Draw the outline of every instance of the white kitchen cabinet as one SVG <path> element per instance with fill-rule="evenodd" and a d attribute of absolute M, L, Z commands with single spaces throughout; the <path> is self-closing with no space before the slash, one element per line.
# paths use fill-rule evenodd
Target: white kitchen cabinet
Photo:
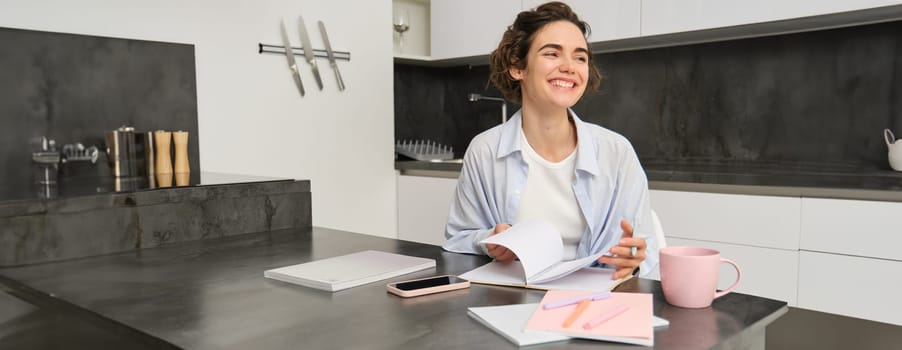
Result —
<path fill-rule="evenodd" d="M 650 196 L 652 206 L 657 211 L 668 237 L 688 239 L 790 250 L 798 250 L 801 199 L 797 197 L 781 197 L 674 191 L 652 190 Z"/>
<path fill-rule="evenodd" d="M 592 32 L 589 38 L 593 52 L 608 52 L 733 39 L 754 36 L 772 35 L 897 20 L 902 9 L 902 0 L 806 0 L 792 1 L 770 0 L 753 1 L 743 0 L 564 0 L 591 26 Z M 511 24 L 520 11 L 538 6 L 545 0 L 393 0 L 428 5 L 428 18 L 421 21 L 429 24 L 428 44 L 420 44 L 412 37 L 413 44 L 429 48 L 428 53 L 414 52 L 396 53 L 396 62 L 441 66 L 468 64 L 488 64 L 488 56 L 496 47 L 506 27 Z M 663 40 L 656 36 L 662 34 L 680 34 Z"/>
<path fill-rule="evenodd" d="M 902 325 L 902 301 L 897 297 L 902 286 L 902 248 L 902 203 L 871 201 L 810 198 L 804 198 L 802 202 L 802 213 L 800 246 L 799 307 Z M 857 286 L 866 286 L 867 294 L 849 292 Z"/>
<path fill-rule="evenodd" d="M 641 0 L 641 36 L 683 32 L 765 22 L 831 14 L 901 4 L 900 0 L 798 0 L 794 1 L 774 0 L 760 0 L 756 1 L 740 0 Z"/>
<path fill-rule="evenodd" d="M 474 0 L 431 0 L 430 16 L 431 20 L 430 44 L 431 48 L 431 59 L 436 60 L 474 56 L 487 55 L 496 48 L 506 27 L 511 24 L 521 8 L 521 0 L 494 0 L 490 1 Z"/>
<path fill-rule="evenodd" d="M 668 246 L 693 246 L 709 248 L 719 251 L 722 258 L 729 259 L 738 264 L 742 272 L 742 280 L 736 292 L 765 297 L 785 301 L 791 306 L 795 306 L 797 302 L 797 288 L 799 252 L 795 250 L 774 249 L 742 245 L 683 239 L 668 237 Z M 718 289 L 723 289 L 728 287 L 736 278 L 735 270 L 728 264 L 722 263 L 719 273 Z M 652 278 L 659 279 L 659 273 L 656 273 Z"/>
<path fill-rule="evenodd" d="M 588 23 L 591 29 L 591 33 L 589 37 L 589 42 L 595 42 L 638 37 L 640 33 L 640 2 L 633 0 L 564 0 L 582 20 Z M 522 10 L 534 8 L 546 2 L 546 0 L 523 0 Z"/>
<path fill-rule="evenodd" d="M 410 27 L 403 35 L 398 33 L 393 30 L 393 50 L 395 57 L 410 57 L 425 58 L 430 55 L 430 31 L 431 27 L 430 18 L 430 6 L 429 1 L 419 0 L 392 0 L 393 23 L 399 20 L 405 14 Z"/>
<path fill-rule="evenodd" d="M 902 203 L 888 202 L 809 198 L 804 198 L 802 202 L 802 212 L 800 248 L 804 250 L 902 261 Z"/>
<path fill-rule="evenodd" d="M 798 307 L 894 324 L 902 326 L 902 301 L 899 297 L 899 292 L 902 287 L 902 278 L 899 273 L 902 269 L 902 262 L 825 253 L 800 251 Z M 864 234 L 858 235 L 859 239 L 865 238 Z"/>
<path fill-rule="evenodd" d="M 520 11 L 533 8 L 547 1 L 544 0 L 498 0 L 488 1 L 466 0 L 430 0 L 430 55 L 426 61 L 458 60 L 462 58 L 489 55 L 497 46 L 505 30 L 514 20 Z M 592 30 L 588 41 L 595 42 L 637 37 L 640 32 L 640 2 L 632 0 L 565 0 L 578 15 L 589 24 Z"/>
<path fill-rule="evenodd" d="M 421 176 L 397 175 L 398 207 L 398 239 L 436 245 L 444 244 L 444 234 L 453 193 L 457 185 L 457 179 Z"/>

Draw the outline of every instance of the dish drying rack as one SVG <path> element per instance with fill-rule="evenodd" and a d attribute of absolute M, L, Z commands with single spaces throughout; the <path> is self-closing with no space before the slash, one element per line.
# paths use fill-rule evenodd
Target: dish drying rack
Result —
<path fill-rule="evenodd" d="M 444 160 L 448 160 L 453 159 L 453 148 L 449 146 L 446 146 L 430 140 L 397 140 L 395 146 L 396 153 L 421 161 Z"/>
<path fill-rule="evenodd" d="M 99 155 L 99 151 L 97 147 L 93 146 L 86 148 L 81 142 L 73 144 L 67 144 L 62 147 L 62 162 L 81 161 L 89 161 L 92 163 L 96 163 Z"/>

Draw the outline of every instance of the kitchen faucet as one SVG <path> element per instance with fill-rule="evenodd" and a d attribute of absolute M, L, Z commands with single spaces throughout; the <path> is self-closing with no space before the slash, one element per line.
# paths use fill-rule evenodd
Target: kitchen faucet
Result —
<path fill-rule="evenodd" d="M 502 125 L 507 119 L 507 105 L 506 101 L 502 98 L 494 97 L 490 97 L 484 96 L 480 94 L 474 93 L 470 93 L 468 96 L 469 101 L 473 102 L 481 100 L 498 101 L 502 102 Z"/>

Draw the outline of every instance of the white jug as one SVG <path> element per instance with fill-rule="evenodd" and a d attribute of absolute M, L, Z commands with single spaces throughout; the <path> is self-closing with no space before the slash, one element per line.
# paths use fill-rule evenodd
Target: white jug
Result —
<path fill-rule="evenodd" d="M 885 138 L 888 148 L 888 155 L 889 163 L 892 168 L 897 171 L 902 171 L 902 142 L 897 141 L 893 133 L 889 129 L 885 129 L 884 134 Z"/>

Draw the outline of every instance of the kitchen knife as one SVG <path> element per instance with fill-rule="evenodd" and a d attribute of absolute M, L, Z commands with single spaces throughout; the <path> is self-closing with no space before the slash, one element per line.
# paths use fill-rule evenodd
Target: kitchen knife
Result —
<path fill-rule="evenodd" d="M 337 81 L 339 91 L 343 91 L 345 88 L 341 75 L 339 71 L 333 50 L 332 50 L 326 29 L 322 21 L 318 21 L 319 30 L 320 30 L 324 45 L 327 52 L 327 56 L 331 66 L 335 74 Z"/>
<path fill-rule="evenodd" d="M 306 30 L 305 23 L 302 17 L 303 16 L 299 16 L 299 30 L 304 52 L 305 57 L 308 63 L 311 65 L 315 80 L 320 90 L 322 90 L 323 86 L 315 58 L 314 54 L 314 50 L 311 44 L 308 34 Z"/>
<path fill-rule="evenodd" d="M 299 75 L 297 64 L 294 57 L 294 53 L 290 44 L 287 31 L 285 26 L 284 19 L 281 22 L 281 35 L 283 44 L 285 48 L 285 52 L 288 62 L 289 67 L 292 72 L 291 74 L 300 93 L 302 97 L 305 95 L 305 90 Z"/>

